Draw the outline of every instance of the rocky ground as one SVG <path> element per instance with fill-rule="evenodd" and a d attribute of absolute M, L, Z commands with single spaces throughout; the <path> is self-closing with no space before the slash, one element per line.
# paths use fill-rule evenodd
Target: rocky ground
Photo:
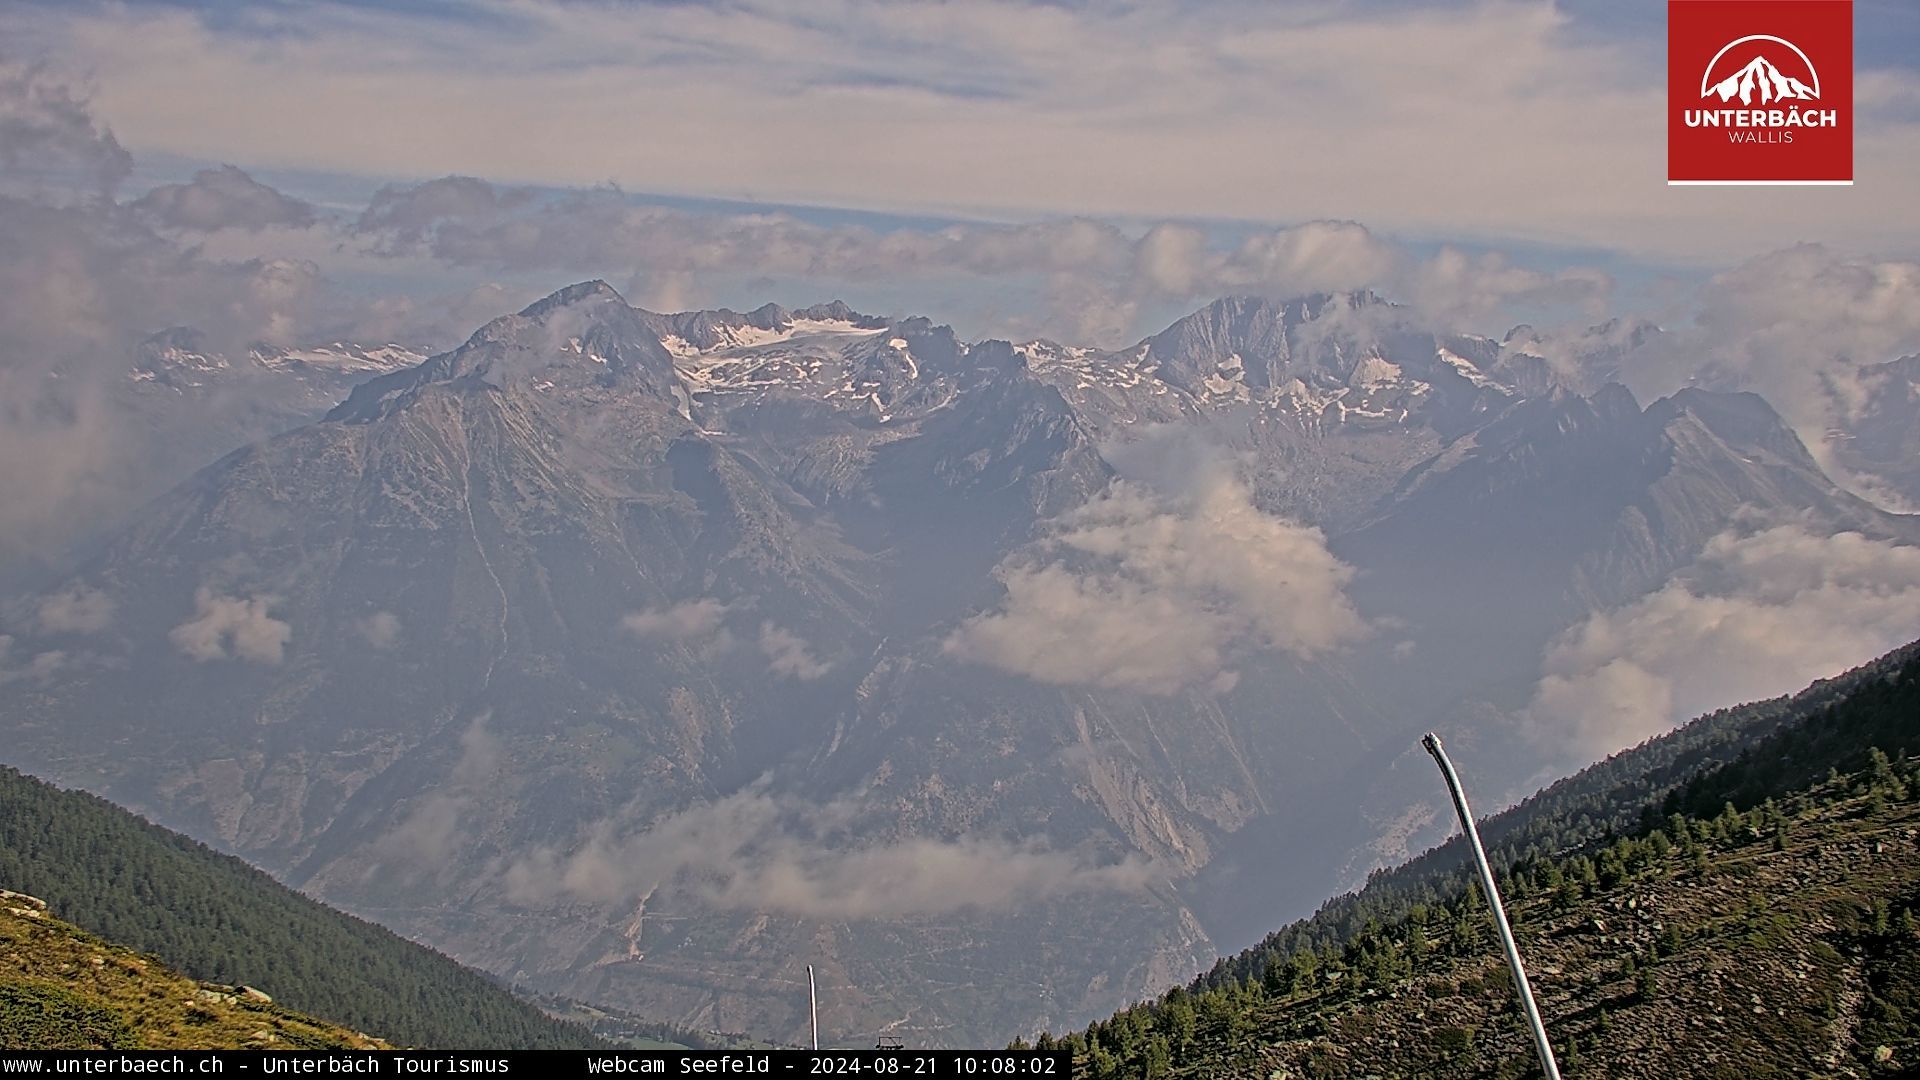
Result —
<path fill-rule="evenodd" d="M 1920 982 L 1920 945 L 1910 909 L 1920 894 L 1920 804 L 1861 796 L 1792 813 L 1779 837 L 1748 834 L 1689 853 L 1676 845 L 1645 872 L 1572 904 L 1550 892 L 1511 904 L 1520 943 L 1565 1076 L 1572 1077 L 1906 1076 L 1920 1058 L 1920 1032 L 1910 1023 Z M 1335 984 L 1261 1004 L 1226 1046 L 1170 1067 L 1171 1076 L 1297 1078 L 1343 1076 L 1519 1077 L 1540 1075 L 1504 966 L 1489 933 L 1484 959 L 1463 962 L 1436 955 L 1411 978 L 1353 1000 Z"/>

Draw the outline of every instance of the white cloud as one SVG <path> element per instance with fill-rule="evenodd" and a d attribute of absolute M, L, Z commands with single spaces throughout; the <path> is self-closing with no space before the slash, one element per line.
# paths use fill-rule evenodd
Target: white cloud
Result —
<path fill-rule="evenodd" d="M 50 77 L 43 67 L 0 63 L 0 193 L 23 189 L 39 193 L 79 186 L 93 195 L 110 193 L 132 170 L 132 158 L 111 133 L 98 127 L 85 99 L 79 96 L 66 83 Z"/>
<path fill-rule="evenodd" d="M 611 907 L 674 885 L 719 908 L 842 921 L 946 914 L 966 910 L 1002 910 L 1043 898 L 1083 892 L 1140 889 L 1159 874 L 1151 864 L 1136 858 L 1105 864 L 1037 842 L 981 837 L 946 839 L 908 837 L 849 844 L 842 838 L 865 818 L 861 806 L 846 799 L 817 805 L 770 793 L 762 784 L 724 798 L 665 816 L 642 831 L 624 836 L 604 821 L 569 853 L 543 847 L 514 862 L 504 875 L 509 898 L 529 906 L 576 900 Z"/>
<path fill-rule="evenodd" d="M 831 670 L 832 665 L 821 661 L 814 655 L 808 642 L 802 637 L 769 621 L 763 621 L 758 644 L 769 660 L 769 669 L 777 674 L 807 681 L 819 678 Z"/>
<path fill-rule="evenodd" d="M 290 624 L 270 616 L 270 610 L 279 602 L 277 597 L 262 595 L 235 597 L 219 594 L 204 586 L 196 591 L 194 618 L 169 630 L 169 639 L 181 653 L 197 661 L 205 662 L 233 658 L 268 664 L 281 664 L 291 633 Z"/>
<path fill-rule="evenodd" d="M 245 227 L 296 224 L 302 215 L 296 202 L 234 170 L 216 170 L 188 184 L 164 187 L 133 204 L 113 199 L 132 159 L 94 117 L 90 104 L 40 69 L 0 61 L 0 562 L 25 555 L 55 560 L 63 543 L 129 509 L 205 461 L 183 461 L 166 423 L 131 422 L 124 408 L 124 380 L 139 341 L 168 327 L 191 326 L 213 351 L 236 356 L 255 343 L 298 344 L 321 340 L 421 341 L 461 334 L 527 299 L 482 287 L 435 297 L 366 296 L 329 286 L 312 258 L 340 245 L 327 230 L 278 227 L 255 233 Z M 247 416 L 254 400 L 246 389 L 230 386 L 204 409 L 220 417 Z M 210 228 L 222 222 L 243 227 L 199 234 L 192 245 L 159 228 Z M 175 424 L 201 419 L 192 404 L 171 418 Z"/>
<path fill-rule="evenodd" d="M 69 656 L 64 650 L 50 650 L 35 654 L 26 671 L 27 676 L 38 681 L 44 681 L 68 664 Z"/>
<path fill-rule="evenodd" d="M 261 183 L 238 168 L 230 165 L 198 172 L 190 183 L 165 185 L 153 189 L 131 204 L 132 210 L 162 227 L 192 232 L 212 232 L 224 229 L 256 231 L 271 227 L 305 228 L 317 220 L 312 206 Z"/>
<path fill-rule="evenodd" d="M 81 585 L 45 597 L 38 608 L 38 620 L 41 630 L 50 633 L 96 633 L 112 625 L 115 605 L 105 592 Z"/>
<path fill-rule="evenodd" d="M 1658 591 L 1619 609 L 1595 613 L 1557 638 L 1547 649 L 1528 717 L 1542 741 L 1568 744 L 1574 756 L 1589 759 L 1626 747 L 1718 707 L 1785 694 L 1920 637 L 1920 548 L 1897 546 L 1849 532 L 1822 538 L 1795 526 L 1780 526 L 1747 536 L 1725 533 L 1709 543 L 1696 565 Z"/>
<path fill-rule="evenodd" d="M 1194 275 L 1201 293 L 1241 292 L 1250 291 L 1286 296 L 1325 291 L 1351 291 L 1371 286 L 1388 287 L 1408 259 L 1405 252 L 1354 221 L 1314 221 L 1291 227 L 1256 233 L 1246 238 L 1230 256 L 1208 260 Z"/>
<path fill-rule="evenodd" d="M 386 611 L 378 611 L 356 622 L 355 629 L 369 645 L 381 650 L 389 649 L 398 643 L 402 630 L 402 624 L 397 615 Z"/>
<path fill-rule="evenodd" d="M 1811 243 L 1757 257 L 1716 275 L 1700 288 L 1694 320 L 1665 349 L 1647 354 L 1631 372 L 1638 393 L 1665 394 L 1689 379 L 1760 392 L 1784 411 L 1800 408 L 1808 425 L 1825 420 L 1835 408 L 1842 415 L 1859 400 L 1853 374 L 1858 367 L 1920 350 L 1920 260 L 1860 258 Z M 1672 362 L 1691 353 L 1692 363 Z"/>
<path fill-rule="evenodd" d="M 714 599 L 703 598 L 675 604 L 664 608 L 649 609 L 627 615 L 621 621 L 625 630 L 639 637 L 679 641 L 708 639 L 721 632 L 728 605 Z"/>
<path fill-rule="evenodd" d="M 1322 532 L 1260 512 L 1246 487 L 1222 466 L 1199 468 L 1177 499 L 1159 495 L 1143 484 L 1125 481 L 1062 518 L 1038 552 L 1013 557 L 996 572 L 1007 589 L 1000 608 L 968 618 L 943 643 L 947 654 L 1049 683 L 1087 685 L 1165 694 L 1196 686 L 1228 690 L 1236 676 L 1229 666 L 1235 656 L 1258 647 L 1310 658 L 1361 638 L 1368 628 L 1343 592 L 1354 572 L 1329 553 Z"/>
<path fill-rule="evenodd" d="M 50 650 L 36 653 L 23 668 L 12 668 L 6 664 L 13 640 L 9 635 L 0 635 L 0 686 L 19 680 L 32 680 L 38 682 L 45 682 L 61 670 L 69 666 L 73 658 L 65 650 Z"/>
<path fill-rule="evenodd" d="M 1432 257 L 1409 268 L 1401 278 L 1395 296 L 1403 296 L 1418 309 L 1448 319 L 1454 326 L 1473 325 L 1516 304 L 1548 305 L 1573 304 L 1590 317 L 1600 317 L 1614 285 L 1608 275 L 1592 269 L 1574 268 L 1551 273 L 1514 266 L 1507 257 L 1494 251 L 1472 255 L 1451 247 L 1444 247 Z"/>
<path fill-rule="evenodd" d="M 1805 244 L 1757 257 L 1713 276 L 1698 290 L 1691 319 L 1626 356 L 1622 377 L 1643 401 L 1666 394 L 1686 384 L 1760 393 L 1792 425 L 1806 446 L 1836 478 L 1862 489 L 1859 478 L 1847 476 L 1830 454 L 1830 435 L 1857 414 L 1870 391 L 1861 369 L 1920 351 L 1920 260 L 1855 257 L 1820 245 Z"/>

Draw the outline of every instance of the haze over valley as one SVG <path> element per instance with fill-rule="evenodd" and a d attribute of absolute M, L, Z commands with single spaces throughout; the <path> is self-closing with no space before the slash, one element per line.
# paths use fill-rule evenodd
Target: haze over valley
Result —
<path fill-rule="evenodd" d="M 347 117 L 370 124 L 314 42 L 394 62 L 350 74 L 428 116 L 404 28 L 448 18 L 459 43 L 515 25 L 541 57 L 585 31 L 706 42 L 679 59 L 596 60 L 614 82 L 657 61 L 700 84 L 714 42 L 755 53 L 769 22 L 802 33 L 796 13 L 701 7 L 641 28 L 626 8 L 537 3 L 464 20 L 382 4 L 224 15 L 159 5 L 0 13 L 51 57 L 0 57 L 0 764 L 102 796 L 514 987 L 690 1029 L 801 1043 L 810 963 L 834 1040 L 975 1048 L 1086 1024 L 1182 982 L 1452 835 L 1457 826 L 1418 737 L 1440 729 L 1486 811 L 1718 709 L 1791 693 L 1920 638 L 1920 273 L 1911 209 L 1854 202 L 1762 236 L 1759 194 L 1692 221 L 1685 256 L 1659 226 L 1675 205 L 1596 181 L 1598 225 L 1558 226 L 1551 206 L 1476 217 L 1436 178 L 1431 211 L 1357 187 L 1348 210 L 1290 156 L 1298 201 L 1206 211 L 1207 183 L 1145 165 L 1104 204 L 1047 181 L 1022 208 L 993 164 L 974 203 L 911 186 L 868 153 L 882 126 L 808 130 L 869 170 L 826 192 L 809 164 L 788 178 L 744 142 L 767 196 L 723 187 L 670 123 L 636 135 L 662 158 L 630 163 L 584 133 L 621 138 L 540 63 L 511 71 L 554 116 L 505 116 L 497 141 L 551 122 L 614 178 L 594 187 L 546 154 L 422 138 L 404 168 L 328 138 L 295 153 L 241 109 L 185 138 L 177 115 L 207 106 L 199 75 L 109 64 L 144 26 L 155 57 L 206 42 L 238 86 L 273 49 Z M 1004 51 L 990 84 L 1075 117 L 1080 108 L 1016 41 L 1079 19 L 1101 41 L 1154 19 L 1012 6 L 952 47 Z M 755 72 L 738 107 L 778 108 L 780 77 L 969 116 L 995 97 L 947 68 Z M 1507 13 L 1526 55 L 1583 69 L 1631 51 L 1570 13 L 1523 3 Z M 1380 12 L 1266 26 L 1271 46 L 1340 25 L 1398 40 Z M 1910 118 L 1864 144 L 1863 161 L 1914 160 Z M 1404 18 L 1473 41 L 1487 12 L 1453 8 Z M 1232 54 L 1233 28 L 1206 14 L 1175 36 Z M 936 12 L 905 4 L 870 32 L 907 35 Z M 1910 92 L 1912 69 L 1888 65 L 1865 94 Z M 1592 113 L 1604 139 L 1626 98 L 1606 90 Z M 789 138 L 725 107 L 741 138 Z M 898 150 L 961 165 L 909 132 Z M 1231 144 L 1195 126 L 1196 156 Z"/>

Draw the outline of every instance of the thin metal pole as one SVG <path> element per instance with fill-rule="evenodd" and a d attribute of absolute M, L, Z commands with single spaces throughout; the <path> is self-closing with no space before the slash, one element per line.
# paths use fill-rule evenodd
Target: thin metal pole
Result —
<path fill-rule="evenodd" d="M 1430 732 L 1424 736 L 1423 745 L 1436 761 L 1445 779 L 1470 847 L 1483 889 L 1487 897 L 1526 1019 L 1529 1025 L 1541 1065 L 1548 1080 L 1560 1080 L 1560 1073 L 1519 952 L 1462 786 L 1437 734 Z"/>
<path fill-rule="evenodd" d="M 817 1009 L 817 1001 L 813 965 L 807 964 L 807 970 L 809 986 L 810 1022 L 812 1048 L 815 1052 L 819 1050 L 819 1043 Z"/>

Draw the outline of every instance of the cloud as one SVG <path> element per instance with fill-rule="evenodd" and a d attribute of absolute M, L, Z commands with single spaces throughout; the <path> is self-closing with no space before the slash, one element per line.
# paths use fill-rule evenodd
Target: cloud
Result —
<path fill-rule="evenodd" d="M 520 289 L 489 285 L 450 289 L 440 278 L 412 295 L 386 287 L 363 292 L 328 281 L 314 258 L 338 260 L 339 237 L 321 220 L 314 228 L 258 228 L 299 223 L 317 212 L 234 169 L 204 171 L 190 183 L 164 187 L 133 203 L 116 203 L 111 192 L 131 160 L 93 116 L 90 104 L 42 70 L 0 63 L 0 564 L 23 558 L 56 561 L 65 544 L 114 519 L 204 463 L 179 452 L 178 427 L 253 415 L 260 386 L 228 383 L 214 399 L 166 409 L 129 408 L 125 378 L 141 342 L 159 330 L 190 326 L 213 354 L 241 355 L 257 343 L 284 345 L 343 340 L 416 344 L 461 339 L 476 326 L 533 298 Z M 225 227 L 183 243 L 182 232 Z"/>
<path fill-rule="evenodd" d="M 201 662 L 229 659 L 241 659 L 274 666 L 282 662 L 286 645 L 291 637 L 291 625 L 270 616 L 269 611 L 279 602 L 276 596 L 258 595 L 241 598 L 219 594 L 204 586 L 195 592 L 196 617 L 169 630 L 169 639 L 182 654 Z"/>
<path fill-rule="evenodd" d="M 377 252 L 389 256 L 425 255 L 454 264 L 518 270 L 621 266 L 659 273 L 745 271 L 871 281 L 902 271 L 957 271 L 980 275 L 1125 269 L 1133 243 L 1115 226 L 1082 218 L 1021 225 L 971 225 L 879 231 L 860 225 L 820 225 L 783 213 L 702 213 L 637 202 L 614 187 L 576 190 L 538 199 L 529 191 L 501 189 L 476 178 L 451 176 L 410 186 L 382 188 L 351 230 Z"/>
<path fill-rule="evenodd" d="M 104 592 L 78 584 L 70 589 L 44 597 L 38 609 L 38 622 L 41 629 L 48 633 L 95 633 L 112 625 L 115 606 L 111 598 Z"/>
<path fill-rule="evenodd" d="M 329 317 L 339 324 L 358 324 L 355 300 L 327 299 L 316 267 L 305 260 L 268 257 L 217 258 L 156 232 L 151 216 L 114 201 L 110 192 L 131 165 L 124 149 L 93 120 L 88 103 L 39 69 L 0 64 L 0 561 L 31 554 L 50 560 L 60 546 L 178 478 L 161 470 L 187 468 L 153 441 L 150 429 L 128 417 L 116 395 L 141 340 L 168 327 L 191 324 L 213 350 L 234 355 L 256 342 L 290 344 Z M 244 394 L 223 405 L 245 414 Z M 189 199 L 168 204 L 183 213 Z"/>
<path fill-rule="evenodd" d="M 1658 591 L 1617 609 L 1595 613 L 1551 642 L 1526 716 L 1541 741 L 1566 744 L 1572 757 L 1589 760 L 1641 741 L 1716 708 L 1787 693 L 1920 637 L 1920 548 L 1897 546 L 1849 532 L 1822 538 L 1795 526 L 1780 526 L 1749 535 L 1721 534 L 1708 544 L 1697 563 Z"/>
<path fill-rule="evenodd" d="M 543 847 L 512 863 L 504 875 L 509 898 L 531 906 L 573 900 L 614 907 L 671 885 L 719 908 L 846 922 L 859 919 L 941 915 L 970 910 L 1004 910 L 1040 899 L 1086 892 L 1138 890 L 1162 874 L 1143 859 L 1099 862 L 1083 854 L 1053 849 L 1040 841 L 982 837 L 947 839 L 916 837 L 850 843 L 843 838 L 864 818 L 863 808 L 849 799 L 816 804 L 774 794 L 761 783 L 727 797 L 665 816 L 642 831 L 624 836 L 603 821 L 570 853 Z"/>
<path fill-rule="evenodd" d="M 413 185 L 386 185 L 376 192 L 352 228 L 359 235 L 380 237 L 395 249 L 419 245 L 438 238 L 439 232 L 472 229 L 505 222 L 510 211 L 530 204 L 534 194 L 528 189 L 501 190 L 481 179 L 463 176 L 449 176 Z"/>
<path fill-rule="evenodd" d="M 36 653 L 23 668 L 11 668 L 7 663 L 14 640 L 10 635 L 0 634 L 0 685 L 22 680 L 45 682 L 62 669 L 68 666 L 72 659 L 65 650 L 50 650 Z"/>
<path fill-rule="evenodd" d="M 1663 349 L 1644 352 L 1629 373 L 1648 392 L 1667 393 L 1687 379 L 1760 392 L 1784 410 L 1804 407 L 1803 419 L 1815 423 L 1836 408 L 1843 414 L 1859 400 L 1854 376 L 1859 367 L 1920 350 L 1920 261 L 1853 257 L 1821 245 L 1805 244 L 1755 258 L 1713 276 L 1699 289 L 1694 317 Z M 1694 354 L 1691 364 L 1673 365 L 1676 355 Z"/>
<path fill-rule="evenodd" d="M 399 641 L 402 631 L 402 624 L 397 615 L 386 611 L 379 611 L 356 622 L 355 629 L 369 645 L 377 649 L 386 650 L 395 646 Z"/>
<path fill-rule="evenodd" d="M 1351 291 L 1372 286 L 1387 286 L 1407 259 L 1405 252 L 1353 221 L 1314 221 L 1291 227 L 1256 233 L 1246 238 L 1228 257 L 1207 257 L 1187 271 L 1201 293 L 1251 291 L 1290 296 L 1308 292 Z"/>
<path fill-rule="evenodd" d="M 1048 311 L 1029 326 L 1001 327 L 1063 337 L 1077 344 L 1119 345 L 1131 340 L 1142 307 L 1251 293 L 1279 297 L 1373 288 L 1406 298 L 1429 314 L 1454 323 L 1485 318 L 1509 304 L 1573 305 L 1589 313 L 1608 297 L 1612 281 L 1597 270 L 1574 270 L 1553 274 L 1517 268 L 1497 252 L 1470 256 L 1450 247 L 1424 258 L 1352 221 L 1317 221 L 1250 233 L 1231 246 L 1218 246 L 1197 227 L 1162 221 L 1136 236 L 1106 222 L 1077 218 L 1008 225 L 961 224 L 882 231 L 856 224 L 822 225 L 781 213 L 698 213 L 639 203 L 613 188 L 579 191 L 542 199 L 467 177 L 448 177 L 408 187 L 384 188 L 353 228 L 373 252 L 389 257 L 428 256 L 453 265 L 520 271 L 536 269 L 617 276 L 631 272 L 638 286 L 676 307 L 707 278 L 744 274 L 788 275 L 815 283 L 870 283 L 958 274 L 984 279 L 1017 278 L 1039 282 Z"/>
<path fill-rule="evenodd" d="M 684 641 L 710 638 L 721 631 L 728 606 L 715 599 L 704 598 L 675 604 L 665 608 L 649 609 L 627 615 L 622 620 L 623 629 L 641 638 Z"/>
<path fill-rule="evenodd" d="M 69 656 L 64 650 L 50 650 L 36 654 L 29 665 L 26 674 L 37 681 L 44 681 L 69 664 Z"/>
<path fill-rule="evenodd" d="M 76 533 L 153 492 L 152 472 L 167 454 L 145 441 L 149 433 L 115 405 L 114 386 L 124 379 L 139 341 L 158 330 L 189 323 L 202 331 L 212 349 L 232 353 L 255 341 L 290 343 L 315 309 L 320 284 L 311 266 L 283 261 L 215 262 L 163 239 L 119 207 L 103 203 L 63 206 L 0 195 L 0 558 L 32 552 L 45 555 Z"/>
<path fill-rule="evenodd" d="M 1424 312 L 1446 318 L 1455 325 L 1471 325 L 1516 305 L 1569 305 L 1595 318 L 1602 314 L 1613 290 L 1612 277 L 1598 270 L 1577 267 L 1550 273 L 1518 267 L 1499 251 L 1472 254 L 1444 245 L 1433 257 L 1409 267 L 1401 277 L 1397 294 Z"/>
<path fill-rule="evenodd" d="M 499 738 L 487 728 L 491 713 L 484 713 L 471 720 L 458 739 L 460 752 L 445 781 L 419 799 L 402 822 L 378 841 L 374 848 L 387 866 L 398 864 L 405 873 L 446 863 L 465 840 L 462 825 L 476 795 L 495 779 L 504 761 L 504 749 Z"/>
<path fill-rule="evenodd" d="M 1328 551 L 1321 531 L 1289 523 L 1258 510 L 1247 488 L 1222 464 L 1199 467 L 1178 498 L 1160 495 L 1144 484 L 1126 480 L 1060 520 L 1038 550 L 1011 558 L 996 571 L 1007 592 L 998 609 L 967 618 L 942 644 L 947 654 L 1040 681 L 1167 694 L 1194 687 L 1228 690 L 1237 676 L 1228 667 L 1235 657 L 1262 647 L 1309 659 L 1359 639 L 1369 630 L 1343 591 L 1354 573 Z"/>
<path fill-rule="evenodd" d="M 1920 260 L 1854 257 L 1818 244 L 1803 244 L 1754 258 L 1713 276 L 1698 290 L 1691 319 L 1624 355 L 1621 377 L 1643 400 L 1661 396 L 1687 384 L 1758 392 L 1776 407 L 1822 464 L 1843 481 L 1858 481 L 1838 467 L 1830 448 L 1830 435 L 1857 415 L 1871 390 L 1863 368 L 1920 351 Z"/>
<path fill-rule="evenodd" d="M 758 645 L 769 660 L 769 669 L 777 674 L 809 681 L 822 677 L 831 670 L 832 665 L 821 661 L 815 657 L 808 643 L 804 638 L 769 621 L 762 621 Z"/>
<path fill-rule="evenodd" d="M 100 196 L 111 192 L 132 170 L 132 156 L 121 146 L 112 133 L 97 126 L 86 102 L 63 82 L 49 76 L 43 67 L 0 62 L 0 192 L 18 188 L 63 190 L 78 182 L 85 191 Z"/>
<path fill-rule="evenodd" d="M 211 232 L 228 228 L 255 231 L 271 227 L 303 228 L 316 223 L 314 207 L 259 182 L 240 169 L 229 165 L 198 172 L 190 183 L 156 187 L 131 204 L 131 209 L 161 227 L 196 232 Z"/>
<path fill-rule="evenodd" d="M 483 5 L 488 17 L 458 20 L 358 5 L 314 5 L 230 18 L 167 7 L 27 11 L 14 18 L 22 33 L 99 76 L 99 98 L 133 140 L 184 157 L 389 177 L 449 173 L 565 187 L 615 181 L 636 191 L 958 216 L 1090 214 L 1137 221 L 1205 218 L 1254 221 L 1355 217 L 1398 232 L 1562 243 L 1684 261 L 1745 257 L 1784 238 L 1912 244 L 1920 234 L 1893 184 L 1866 184 L 1850 199 L 1812 200 L 1793 190 L 1670 191 L 1660 180 L 1663 55 L 1657 36 L 1580 32 L 1567 5 L 1521 0 L 1438 5 L 1092 5 L 784 0 L 746 5 L 583 5 L 537 0 Z M 1856 139 L 1859 175 L 1899 177 L 1920 150 L 1911 70 L 1863 68 L 1863 106 L 1880 108 Z"/>

